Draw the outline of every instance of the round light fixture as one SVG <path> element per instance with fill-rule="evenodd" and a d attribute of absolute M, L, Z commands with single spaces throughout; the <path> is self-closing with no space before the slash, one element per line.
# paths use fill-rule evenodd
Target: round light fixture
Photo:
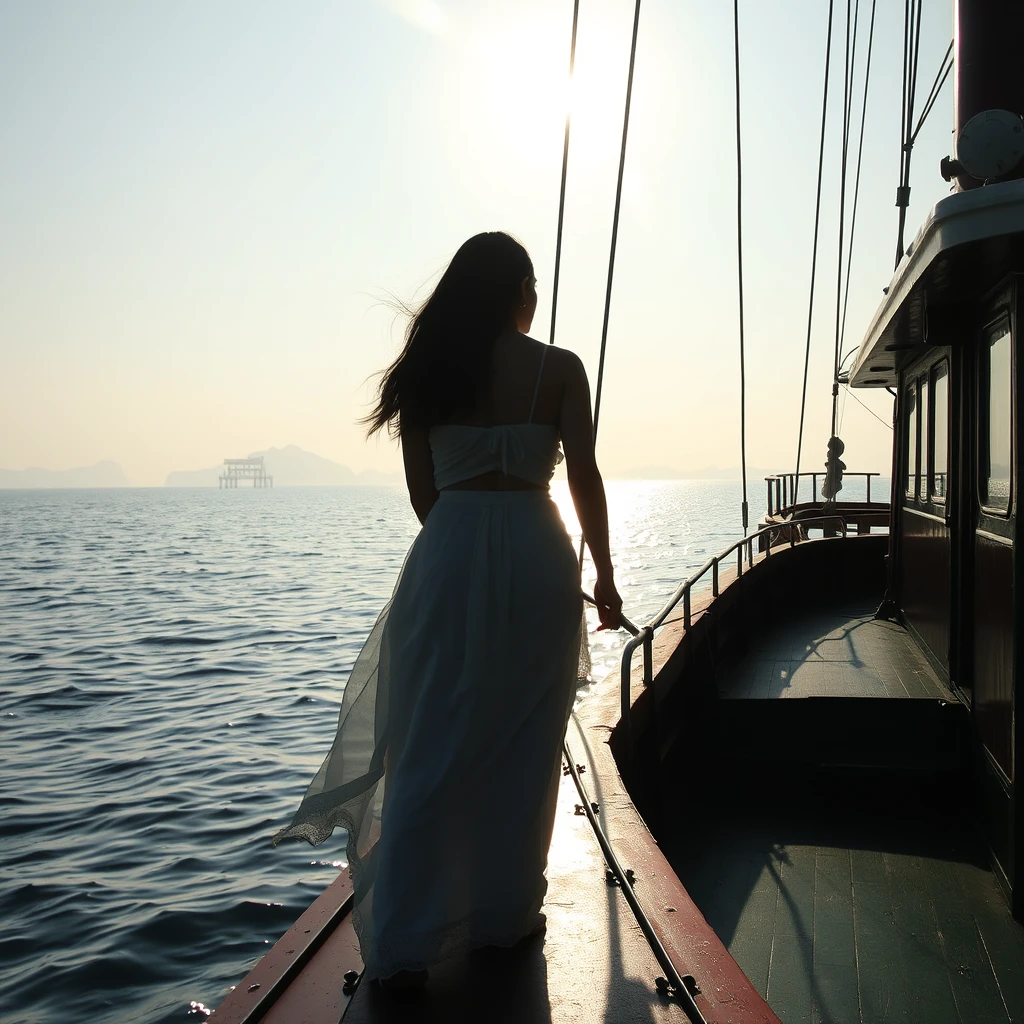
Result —
<path fill-rule="evenodd" d="M 1011 172 L 1024 157 L 1024 120 L 1018 115 L 1006 110 L 993 109 L 981 112 L 970 119 L 961 131 L 957 139 L 957 159 L 967 173 L 981 181 L 1001 177 Z"/>

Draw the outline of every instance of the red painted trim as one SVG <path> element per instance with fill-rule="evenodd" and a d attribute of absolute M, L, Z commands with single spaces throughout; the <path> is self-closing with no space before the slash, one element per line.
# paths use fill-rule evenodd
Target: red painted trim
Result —
<path fill-rule="evenodd" d="M 254 1024 L 263 1019 L 283 993 L 343 922 L 351 923 L 350 913 L 353 901 L 352 883 L 346 870 L 324 891 L 272 948 L 228 995 L 209 1019 L 216 1024 Z"/>
<path fill-rule="evenodd" d="M 630 807 L 640 826 L 618 834 L 615 843 L 616 853 L 622 863 L 632 866 L 637 882 L 636 891 L 656 933 L 678 969 L 693 975 L 702 990 L 695 1000 L 710 1024 L 781 1024 L 779 1019 L 752 984 L 692 900 L 635 810 Z"/>
<path fill-rule="evenodd" d="M 351 914 L 348 914 L 326 940 L 310 961 L 302 968 L 300 978 L 288 986 L 262 1018 L 262 1024 L 339 1024 L 353 999 L 354 993 L 346 995 L 344 977 L 348 971 L 362 972 L 363 968 Z"/>

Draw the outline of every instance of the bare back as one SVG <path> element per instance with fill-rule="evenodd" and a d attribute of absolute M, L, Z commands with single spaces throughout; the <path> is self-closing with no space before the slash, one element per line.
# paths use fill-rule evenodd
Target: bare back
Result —
<path fill-rule="evenodd" d="M 565 379 L 562 351 L 516 332 L 509 331 L 501 335 L 495 343 L 492 361 L 488 393 L 475 415 L 461 420 L 465 425 L 487 427 L 503 424 L 524 424 L 529 422 L 559 428 Z M 452 489 L 495 490 L 544 489 L 541 485 L 496 470 L 451 485 Z"/>

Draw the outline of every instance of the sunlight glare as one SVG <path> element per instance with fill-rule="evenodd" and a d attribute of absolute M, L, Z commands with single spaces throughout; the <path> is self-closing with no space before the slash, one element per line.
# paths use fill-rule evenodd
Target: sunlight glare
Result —
<path fill-rule="evenodd" d="M 584 175 L 596 165 L 610 164 L 617 158 L 619 133 L 611 128 L 622 116 L 629 41 L 601 19 L 580 20 L 574 74 L 570 81 L 568 70 L 570 27 L 564 18 L 546 11 L 527 18 L 493 17 L 472 27 L 466 41 L 477 66 L 482 123 L 490 123 L 496 139 L 512 145 L 521 157 L 542 165 L 561 152 L 560 143 L 567 111 L 572 115 L 570 168 Z"/>

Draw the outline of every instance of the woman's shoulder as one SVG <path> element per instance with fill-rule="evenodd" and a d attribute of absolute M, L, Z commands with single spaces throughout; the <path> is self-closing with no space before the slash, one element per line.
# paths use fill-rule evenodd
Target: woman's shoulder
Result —
<path fill-rule="evenodd" d="M 520 335 L 522 341 L 533 349 L 538 351 L 542 349 L 546 351 L 545 362 L 546 367 L 558 368 L 568 373 L 583 372 L 583 363 L 575 352 L 549 343 L 543 342 L 526 335 Z"/>

